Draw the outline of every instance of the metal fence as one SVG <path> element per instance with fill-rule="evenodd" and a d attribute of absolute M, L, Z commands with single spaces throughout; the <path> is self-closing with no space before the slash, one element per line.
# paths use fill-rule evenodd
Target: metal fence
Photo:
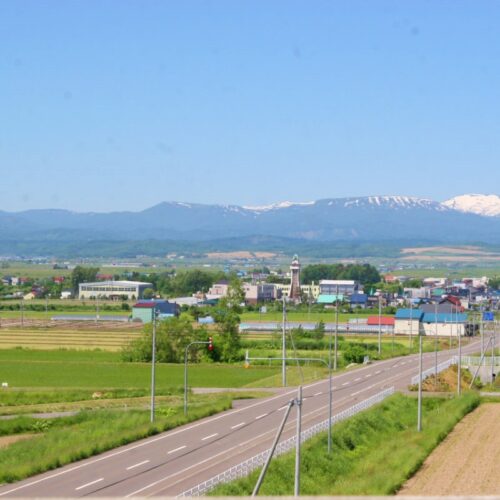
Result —
<path fill-rule="evenodd" d="M 458 363 L 458 356 L 454 356 L 449 359 L 437 365 L 437 372 L 439 373 L 450 367 L 450 366 Z M 436 370 L 435 366 L 434 366 L 422 372 L 422 381 L 429 376 L 435 374 Z M 419 376 L 418 374 L 411 378 L 411 385 L 418 384 L 419 380 Z"/>
<path fill-rule="evenodd" d="M 462 365 L 471 366 L 477 366 L 480 364 L 481 356 L 462 356 L 461 359 Z M 482 365 L 485 366 L 491 366 L 492 362 L 491 355 L 486 355 L 483 360 Z M 500 366 L 500 356 L 494 356 L 494 366 Z"/>
<path fill-rule="evenodd" d="M 221 473 L 213 477 L 178 495 L 178 497 L 197 496 L 202 496 L 219 484 L 227 483 L 246 476 L 256 469 L 263 466 L 271 449 L 268 449 Z M 382 401 L 386 398 L 394 393 L 394 386 L 382 391 L 367 399 L 337 414 L 332 417 L 332 423 L 334 424 L 350 417 Z M 317 434 L 328 429 L 329 420 L 327 419 L 307 429 L 301 433 L 301 442 L 308 440 Z M 279 443 L 275 451 L 274 456 L 278 456 L 295 448 L 296 436 L 292 437 Z"/>

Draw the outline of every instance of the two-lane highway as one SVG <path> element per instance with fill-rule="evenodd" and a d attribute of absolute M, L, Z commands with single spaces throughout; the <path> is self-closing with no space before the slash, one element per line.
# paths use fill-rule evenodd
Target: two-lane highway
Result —
<path fill-rule="evenodd" d="M 0 496 L 38 497 L 115 496 L 135 496 L 176 495 L 269 448 L 288 402 L 296 396 L 296 389 L 292 388 L 277 395 L 261 400 L 253 401 L 246 405 L 113 450 L 97 456 L 0 488 Z M 418 354 L 378 362 L 333 376 L 333 405 L 335 414 L 387 388 L 406 389 L 412 376 L 418 373 Z M 303 393 L 305 399 L 302 410 L 302 430 L 328 418 L 328 380 L 322 380 L 304 386 Z M 295 411 L 291 415 L 282 437 L 283 441 L 295 433 Z M 424 369 L 434 366 L 434 353 L 426 353 L 424 357 Z M 457 350 L 438 352 L 439 362 L 449 359 Z M 464 355 L 478 350 L 478 340 L 462 349 Z"/>

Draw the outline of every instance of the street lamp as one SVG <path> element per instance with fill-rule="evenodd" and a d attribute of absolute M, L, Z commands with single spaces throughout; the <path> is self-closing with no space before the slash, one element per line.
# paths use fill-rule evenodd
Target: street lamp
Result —
<path fill-rule="evenodd" d="M 423 352 L 422 345 L 422 332 L 419 331 L 419 371 L 418 394 L 418 399 L 417 422 L 417 431 L 421 433 L 422 427 L 422 373 L 423 357 L 422 350 Z"/>
<path fill-rule="evenodd" d="M 155 375 L 156 353 L 156 327 L 157 315 L 156 304 L 153 306 L 152 313 L 153 328 L 152 335 L 152 354 L 151 389 L 151 413 L 150 418 L 151 422 L 154 422 L 155 414 Z"/>

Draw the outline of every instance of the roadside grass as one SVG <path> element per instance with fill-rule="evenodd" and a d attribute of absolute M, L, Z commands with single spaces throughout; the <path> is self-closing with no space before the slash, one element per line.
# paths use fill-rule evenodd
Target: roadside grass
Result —
<path fill-rule="evenodd" d="M 423 399 L 423 429 L 421 433 L 416 432 L 417 401 L 413 398 L 397 394 L 375 407 L 334 426 L 332 434 L 332 455 L 326 454 L 327 436 L 325 432 L 304 443 L 302 450 L 300 495 L 392 495 L 418 470 L 427 456 L 447 435 L 461 418 L 479 405 L 479 397 L 472 393 L 467 393 L 457 399 L 427 398 Z M 294 473 L 294 451 L 273 460 L 260 491 L 260 495 L 293 495 Z M 210 494 L 214 496 L 229 496 L 250 495 L 260 472 L 255 470 L 250 476 L 214 489 Z"/>
<path fill-rule="evenodd" d="M 54 390 L 53 388 L 42 390 L 20 390 L 9 388 L 0 390 L 0 413 L 2 413 L 3 408 L 8 407 L 14 408 L 28 405 L 48 405 L 56 403 L 69 403 L 85 401 L 119 400 L 134 399 L 140 398 L 148 396 L 150 391 L 146 388 L 126 389 L 113 389 L 102 391 L 66 389 L 60 389 Z M 178 395 L 182 392 L 180 387 L 170 387 L 156 390 L 156 395 L 167 396 Z"/>
<path fill-rule="evenodd" d="M 192 396 L 188 417 L 184 417 L 181 400 L 176 406 L 158 407 L 156 421 L 151 424 L 149 412 L 136 410 L 124 411 L 105 410 L 92 412 L 82 412 L 75 416 L 48 421 L 39 419 L 31 423 L 31 431 L 40 432 L 30 439 L 14 443 L 0 450 L 0 483 L 7 483 L 19 480 L 105 451 L 173 428 L 195 420 L 229 409 L 233 398 L 229 395 L 212 395 Z M 4 425 L 26 429 L 30 428 L 30 420 L 25 417 L 9 422 Z"/>

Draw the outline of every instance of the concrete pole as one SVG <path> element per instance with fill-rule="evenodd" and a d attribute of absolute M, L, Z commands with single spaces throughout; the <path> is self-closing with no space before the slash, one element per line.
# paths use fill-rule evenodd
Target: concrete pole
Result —
<path fill-rule="evenodd" d="M 435 387 L 437 390 L 437 385 L 438 365 L 438 322 L 437 324 L 438 305 L 436 301 L 435 308 L 435 374 Z"/>
<path fill-rule="evenodd" d="M 268 456 L 267 455 L 266 461 L 261 471 L 258 479 L 251 496 L 254 497 L 258 494 L 259 491 L 264 478 L 279 440 L 291 410 L 291 409 L 295 402 L 293 400 L 288 403 L 288 406 L 273 443 Z"/>
<path fill-rule="evenodd" d="M 480 310 L 480 326 L 481 346 L 481 355 L 485 354 L 484 353 L 484 333 L 483 314 L 482 305 L 481 303 Z"/>
<path fill-rule="evenodd" d="M 378 320 L 379 325 L 378 330 L 378 354 L 380 357 L 381 353 L 381 296 L 381 292 L 379 292 L 378 301 L 378 316 L 379 322 Z"/>
<path fill-rule="evenodd" d="M 300 463 L 301 441 L 301 427 L 302 409 L 302 386 L 299 386 L 298 389 L 297 400 L 296 404 L 297 408 L 296 435 L 296 445 L 295 468 L 294 495 L 296 497 L 298 497 L 300 493 Z"/>
<path fill-rule="evenodd" d="M 282 356 L 283 360 L 282 363 L 282 387 L 286 387 L 287 383 L 286 376 L 286 305 L 285 296 L 283 296 L 283 307 L 282 330 Z"/>
<path fill-rule="evenodd" d="M 413 343 L 412 335 L 413 319 L 413 307 L 411 299 L 410 300 L 410 354 L 412 353 Z"/>
<path fill-rule="evenodd" d="M 332 368 L 331 361 L 330 359 L 329 366 L 329 414 L 328 421 L 329 419 L 328 432 L 328 454 L 332 453 L 331 452 L 332 444 L 332 435 L 331 437 L 332 429 L 332 401 L 333 397 L 332 390 Z"/>
<path fill-rule="evenodd" d="M 491 357 L 491 383 L 493 384 L 494 380 L 495 368 L 494 370 L 495 352 L 495 340 L 496 326 L 496 322 L 494 319 L 493 324 L 492 338 Z"/>
<path fill-rule="evenodd" d="M 422 427 L 422 373 L 423 357 L 422 350 L 423 352 L 422 345 L 422 336 L 419 332 L 419 374 L 418 395 L 418 399 L 417 422 L 417 431 L 421 433 Z"/>
<path fill-rule="evenodd" d="M 155 416 L 155 375 L 156 353 L 156 309 L 154 306 L 152 311 L 153 319 L 152 317 L 153 322 L 152 343 L 152 351 L 151 386 L 151 413 L 150 418 L 151 422 L 154 422 Z"/>
<path fill-rule="evenodd" d="M 338 303 L 339 291 L 339 287 L 337 284 L 336 291 L 336 297 L 335 328 L 335 332 L 334 355 L 334 371 L 337 371 L 338 363 Z M 331 335 L 330 337 L 330 352 L 331 350 Z M 331 364 L 331 358 L 330 360 L 330 366 Z M 331 356 L 331 351 L 330 354 Z"/>
<path fill-rule="evenodd" d="M 461 359 L 462 355 L 461 336 L 461 332 L 459 331 L 458 322 L 458 313 L 457 311 L 456 318 L 456 330 L 458 337 L 458 372 L 457 377 L 458 375 L 457 386 L 457 395 L 460 396 L 461 394 Z M 458 307 L 457 305 L 457 309 L 458 311 Z"/>

